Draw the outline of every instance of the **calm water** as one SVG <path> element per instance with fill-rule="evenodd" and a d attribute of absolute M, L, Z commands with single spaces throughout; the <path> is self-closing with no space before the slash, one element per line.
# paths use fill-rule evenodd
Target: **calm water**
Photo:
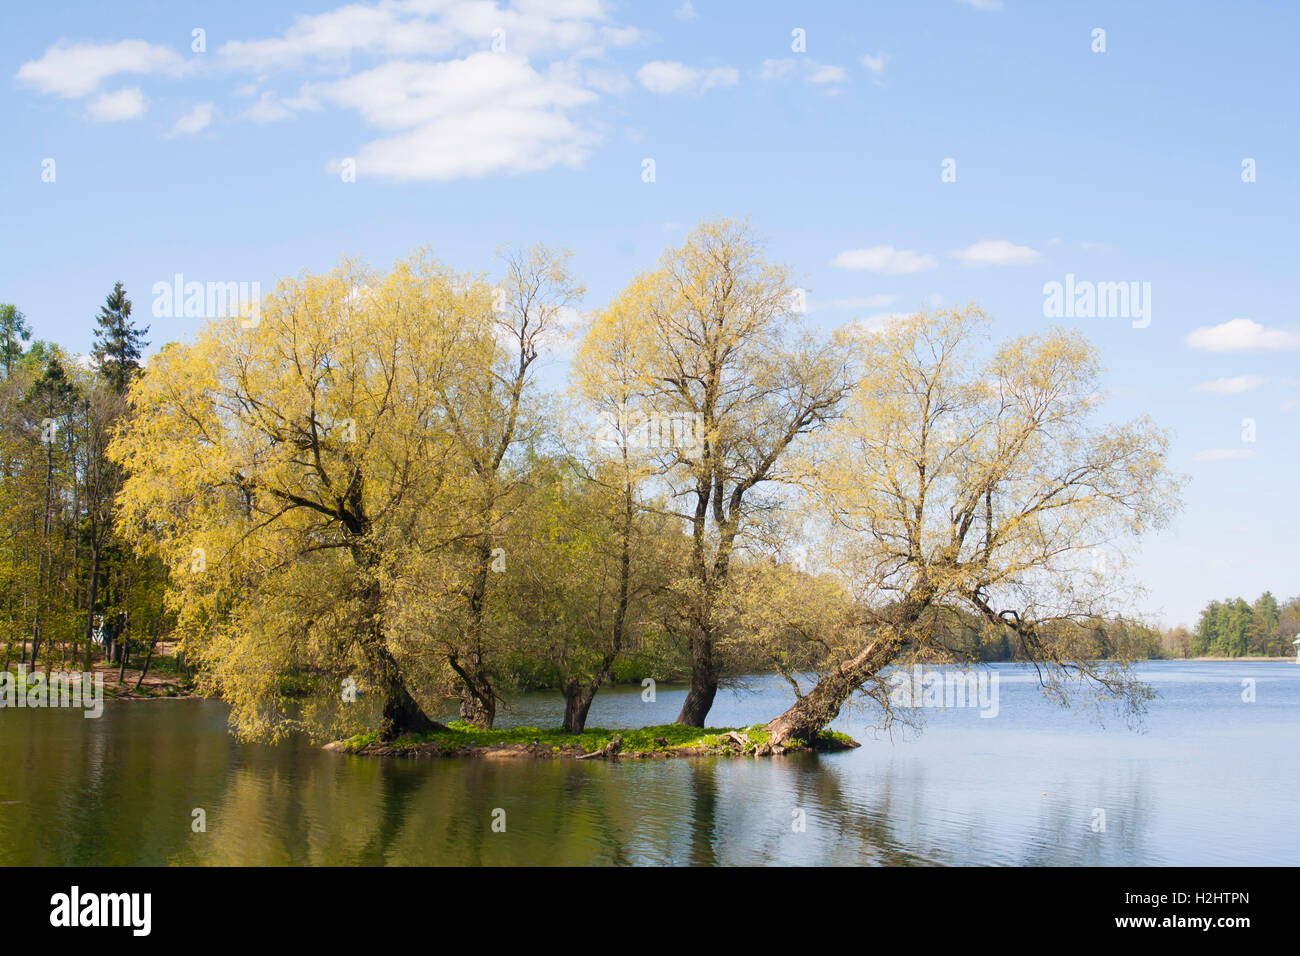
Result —
<path fill-rule="evenodd" d="M 1158 693 L 1142 730 L 1056 708 L 1041 697 L 1032 670 L 999 664 L 1000 713 L 982 720 L 976 710 L 930 711 L 921 734 L 873 736 L 862 714 L 849 714 L 835 725 L 864 743 L 852 753 L 759 760 L 704 759 L 638 762 L 379 760 L 328 754 L 301 743 L 273 747 L 237 744 L 226 734 L 224 705 L 207 701 L 110 703 L 99 721 L 60 711 L 0 710 L 0 864 L 786 864 L 1275 865 L 1300 863 L 1300 732 L 1300 667 L 1292 663 L 1166 663 L 1141 668 Z M 666 723 L 675 716 L 684 692 L 660 685 L 656 703 L 642 702 L 639 688 L 600 693 L 591 711 L 592 727 Z M 790 691 L 772 678 L 755 678 L 744 695 L 722 692 L 709 720 L 715 726 L 746 725 L 769 718 L 785 707 Z M 527 695 L 503 715 L 502 724 L 556 725 L 560 716 L 559 695 Z M 191 832 L 192 809 L 207 813 L 207 833 Z M 1255 680 L 1255 703 L 1241 701 L 1245 678 Z M 492 813 L 505 810 L 506 832 L 492 832 Z M 1105 810 L 1105 832 L 1093 832 L 1096 809 Z M 795 809 L 802 810 L 807 829 L 794 831 Z"/>

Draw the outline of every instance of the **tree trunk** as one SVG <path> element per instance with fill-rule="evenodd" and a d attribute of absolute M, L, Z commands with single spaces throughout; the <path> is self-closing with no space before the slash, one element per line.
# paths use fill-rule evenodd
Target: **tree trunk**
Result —
<path fill-rule="evenodd" d="M 430 719 L 411 695 L 402 681 L 397 663 L 383 643 L 370 643 L 364 648 L 372 666 L 375 682 L 384 702 L 379 729 L 379 738 L 384 741 L 391 741 L 408 734 L 425 733 L 448 729 L 444 725 Z"/>
<path fill-rule="evenodd" d="M 837 717 L 842 706 L 853 693 L 894 658 L 899 648 L 898 642 L 884 638 L 876 638 L 852 659 L 841 664 L 819 680 L 817 684 L 784 712 L 766 725 L 771 746 L 784 746 L 794 738 L 810 745 L 825 727 Z"/>
<path fill-rule="evenodd" d="M 567 733 L 580 734 L 584 730 L 590 707 L 600 686 L 611 681 L 614 662 L 622 651 L 626 636 L 626 620 L 630 601 L 631 563 L 630 558 L 632 529 L 635 515 L 635 505 L 628 461 L 628 452 L 625 446 L 623 450 L 624 467 L 623 504 L 619 577 L 619 594 L 614 613 L 609 645 L 594 678 L 584 683 L 571 675 L 560 688 L 565 702 L 564 728 Z"/>
<path fill-rule="evenodd" d="M 584 684 L 575 678 L 571 678 L 563 685 L 561 690 L 565 703 L 563 727 L 567 733 L 578 734 L 583 732 L 590 707 L 598 690 L 595 681 Z"/>
<path fill-rule="evenodd" d="M 142 670 L 133 691 L 138 692 L 148 671 L 157 641 L 156 635 L 151 641 Z"/>
<path fill-rule="evenodd" d="M 380 584 L 373 579 L 363 585 L 359 596 L 366 614 L 366 625 L 361 638 L 362 649 L 370 666 L 371 676 L 383 702 L 378 738 L 384 741 L 390 741 L 407 734 L 425 733 L 447 729 L 444 725 L 430 719 L 408 691 L 401 677 L 399 665 L 387 646 L 384 634 L 383 606 Z M 365 568 L 372 573 L 376 562 L 358 549 L 354 553 Z"/>
<path fill-rule="evenodd" d="M 128 664 L 129 656 L 129 627 L 124 621 L 121 630 L 121 655 L 119 673 L 119 683 L 124 682 L 125 670 Z"/>
<path fill-rule="evenodd" d="M 467 690 L 462 694 L 459 710 L 460 718 L 468 723 L 485 730 L 492 728 L 495 720 L 495 702 L 489 695 L 479 696 L 482 690 Z"/>
<path fill-rule="evenodd" d="M 399 677 L 395 676 L 384 691 L 384 704 L 379 735 L 381 740 L 390 741 L 404 735 L 447 730 L 446 726 L 429 718 L 410 694 Z"/>
<path fill-rule="evenodd" d="M 460 719 L 482 729 L 491 729 L 495 719 L 496 697 L 487 676 L 482 667 L 479 653 L 474 651 L 468 666 L 462 666 L 456 657 L 449 658 L 449 662 L 461 680 L 461 688 L 459 713 Z"/>
<path fill-rule="evenodd" d="M 85 633 L 88 647 L 94 643 L 94 628 L 95 606 L 98 596 L 98 578 L 100 559 L 100 548 L 94 541 L 92 532 L 91 555 L 91 567 L 88 581 L 87 602 L 87 620 Z"/>
<path fill-rule="evenodd" d="M 468 599 L 469 662 L 463 669 L 456 659 L 451 664 L 462 680 L 461 697 L 459 713 L 461 719 L 483 729 L 491 729 L 494 723 L 496 697 L 483 664 L 482 637 L 484 629 L 484 609 L 492 556 L 492 541 L 484 537 L 477 554 L 478 561 Z"/>
<path fill-rule="evenodd" d="M 33 629 L 31 645 L 31 657 L 30 667 L 33 673 L 37 667 L 37 658 L 40 642 L 40 634 L 39 603 L 33 622 Z"/>
<path fill-rule="evenodd" d="M 718 676 L 713 654 L 712 638 L 708 631 L 702 629 L 691 638 L 692 665 L 689 690 L 680 712 L 675 722 L 679 725 L 693 727 L 704 727 L 706 718 L 712 706 L 718 687 Z"/>

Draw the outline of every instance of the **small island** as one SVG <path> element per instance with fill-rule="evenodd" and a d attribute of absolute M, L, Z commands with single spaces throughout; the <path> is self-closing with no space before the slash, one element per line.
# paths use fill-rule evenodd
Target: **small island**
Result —
<path fill-rule="evenodd" d="M 384 742 L 375 731 L 325 745 L 325 750 L 363 756 L 424 758 L 446 757 L 565 759 L 659 759 L 704 756 L 775 756 L 790 753 L 844 751 L 861 745 L 845 734 L 824 729 L 809 743 L 794 737 L 778 745 L 771 743 L 766 725 L 759 724 L 746 728 L 695 728 L 674 724 L 619 730 L 592 728 L 575 735 L 560 728 L 543 730 L 527 727 L 485 730 L 459 720 L 432 732 L 407 736 Z"/>

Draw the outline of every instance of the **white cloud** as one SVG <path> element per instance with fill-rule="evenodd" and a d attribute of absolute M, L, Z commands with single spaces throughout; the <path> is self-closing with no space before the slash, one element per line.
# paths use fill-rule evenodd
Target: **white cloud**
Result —
<path fill-rule="evenodd" d="M 768 81 L 783 80 L 800 75 L 806 83 L 821 85 L 846 83 L 848 79 L 847 71 L 842 67 L 820 63 L 802 56 L 801 58 L 765 59 L 759 71 L 759 78 Z"/>
<path fill-rule="evenodd" d="M 648 42 L 651 38 L 647 33 L 635 27 L 603 27 L 600 32 L 602 42 L 605 46 L 616 47 L 627 47 Z M 583 48 L 577 55 L 588 57 L 597 57 L 604 54 L 603 46 Z"/>
<path fill-rule="evenodd" d="M 1041 259 L 1041 255 L 1036 251 L 1026 246 L 1018 246 L 1006 240 L 981 240 L 964 249 L 950 252 L 950 256 L 971 265 L 1015 265 L 1031 263 Z"/>
<path fill-rule="evenodd" d="M 1216 352 L 1264 350 L 1300 350 L 1300 331 L 1284 329 L 1269 329 L 1250 319 L 1235 318 L 1219 325 L 1197 329 L 1186 337 L 1185 342 L 1190 348 Z"/>
<path fill-rule="evenodd" d="M 765 59 L 760 70 L 760 78 L 765 80 L 780 79 L 793 75 L 798 66 L 797 62 L 791 58 L 784 59 Z"/>
<path fill-rule="evenodd" d="M 696 69 L 675 61 L 652 61 L 642 66 L 637 72 L 636 76 L 641 85 L 653 92 L 664 94 L 688 92 L 701 92 L 716 86 L 735 86 L 739 78 L 738 70 L 731 67 L 721 67 L 709 69 Z"/>
<path fill-rule="evenodd" d="M 202 103 L 197 105 L 180 117 L 168 136 L 191 135 L 199 132 L 206 128 L 212 121 L 215 111 L 215 106 L 211 103 Z"/>
<path fill-rule="evenodd" d="M 676 19 L 686 21 L 696 19 L 698 15 L 693 6 L 692 0 L 685 0 L 685 2 L 675 10 L 673 15 Z"/>
<path fill-rule="evenodd" d="M 589 140 L 567 117 L 549 112 L 500 109 L 458 114 L 439 119 L 411 131 L 373 141 L 362 147 L 357 156 L 357 175 L 404 180 L 449 180 L 460 177 L 477 177 L 499 172 L 513 174 L 541 170 L 557 164 L 577 168 L 587 155 Z"/>
<path fill-rule="evenodd" d="M 612 94 L 623 94 L 633 86 L 630 80 L 623 72 L 614 69 L 596 68 L 590 68 L 583 71 L 583 77 L 586 85 L 603 93 Z"/>
<path fill-rule="evenodd" d="M 1215 448 L 1199 451 L 1194 456 L 1194 460 L 1200 462 L 1245 460 L 1253 458 L 1255 454 L 1254 449 L 1231 448 Z"/>
<path fill-rule="evenodd" d="M 842 83 L 848 81 L 847 72 L 843 67 L 830 65 L 818 65 L 809 73 L 808 82 L 815 84 Z"/>
<path fill-rule="evenodd" d="M 1253 390 L 1263 385 L 1266 380 L 1256 375 L 1240 375 L 1238 376 L 1221 378 L 1200 383 L 1194 386 L 1192 391 L 1223 395 L 1238 394 Z"/>
<path fill-rule="evenodd" d="M 260 96 L 256 103 L 241 112 L 240 117 L 259 123 L 269 123 L 289 118 L 294 115 L 294 111 L 289 108 L 273 93 L 265 90 Z"/>
<path fill-rule="evenodd" d="M 261 40 L 231 41 L 216 51 L 224 64 L 257 71 L 316 62 L 345 64 L 350 54 L 359 53 L 398 58 L 456 53 L 468 45 L 489 49 L 495 41 L 504 43 L 505 52 L 518 56 L 563 49 L 584 56 L 597 56 L 608 46 L 626 46 L 640 41 L 644 34 L 636 28 L 610 26 L 602 0 L 520 0 L 504 9 L 483 0 L 384 0 L 375 6 L 353 3 L 320 14 L 300 16 L 281 36 Z"/>
<path fill-rule="evenodd" d="M 357 110 L 367 122 L 382 128 L 403 129 L 461 114 L 501 111 L 543 111 L 579 106 L 597 98 L 560 71 L 544 76 L 521 58 L 483 52 L 460 59 L 435 63 L 396 61 L 333 82 L 311 85 L 302 91 L 313 99 Z"/>
<path fill-rule="evenodd" d="M 875 314 L 868 317 L 851 322 L 845 327 L 849 332 L 869 336 L 877 334 L 884 331 L 897 322 L 908 317 L 910 313 L 900 312 L 889 312 Z"/>
<path fill-rule="evenodd" d="M 324 107 L 311 87 L 305 84 L 295 96 L 283 97 L 273 91 L 262 91 L 255 103 L 247 108 L 240 114 L 241 118 L 249 119 L 261 123 L 268 123 L 290 118 L 302 111 L 317 111 Z"/>
<path fill-rule="evenodd" d="M 956 2 L 966 5 L 978 10 L 987 11 L 992 11 L 1001 10 L 1003 6 L 1002 0 L 956 0 Z"/>
<path fill-rule="evenodd" d="M 67 98 L 80 98 L 97 91 L 104 80 L 121 73 L 148 74 L 162 72 L 175 75 L 185 71 L 186 62 L 171 49 L 139 40 L 124 40 L 110 44 L 79 43 L 68 44 L 61 41 L 50 47 L 41 58 L 22 64 L 15 77 L 17 81 L 46 94 L 52 94 Z"/>
<path fill-rule="evenodd" d="M 612 23 L 602 0 L 379 0 L 373 3 L 351 2 L 318 14 L 300 16 L 275 36 L 234 39 L 204 58 L 186 59 L 165 48 L 134 40 L 104 45 L 59 43 L 19 70 L 18 80 L 41 90 L 71 97 L 99 93 L 104 78 L 125 72 L 183 74 L 202 66 L 215 70 L 247 70 L 253 74 L 234 91 L 243 102 L 239 117 L 262 124 L 287 119 L 301 111 L 326 108 L 354 110 L 381 138 L 338 147 L 341 154 L 357 158 L 357 174 L 402 179 L 442 179 L 580 165 L 601 136 L 575 112 L 604 94 L 620 94 L 634 85 L 628 74 L 598 61 L 607 49 L 641 42 L 644 31 Z M 642 81 L 671 91 L 683 84 L 697 90 L 738 83 L 738 71 L 728 68 L 692 70 L 686 74 L 658 71 L 648 63 Z M 137 88 L 104 96 L 90 105 L 86 115 L 103 121 L 142 114 L 148 101 Z M 183 116 L 167 136 L 196 132 L 210 125 L 217 111 L 206 103 Z M 296 96 L 275 90 L 281 73 L 311 71 Z"/>
<path fill-rule="evenodd" d="M 595 94 L 576 84 L 560 70 L 544 76 L 522 59 L 491 53 L 476 53 L 466 58 L 438 63 L 393 62 L 332 83 L 314 85 L 306 92 L 323 102 L 354 109 L 370 124 L 395 133 L 363 146 L 357 155 L 357 175 L 409 180 L 446 180 L 462 176 L 480 176 L 495 172 L 513 173 L 540 170 L 557 164 L 578 167 L 595 141 L 595 136 L 577 125 L 564 111 L 595 99 Z"/>
<path fill-rule="evenodd" d="M 861 61 L 864 67 L 873 73 L 878 75 L 883 73 L 890 58 L 889 54 L 883 53 L 874 54 L 866 54 L 861 57 Z"/>
<path fill-rule="evenodd" d="M 575 308 L 566 306 L 559 309 L 554 316 L 551 327 L 541 338 L 540 343 L 546 359 L 552 361 L 568 362 L 573 359 L 583 339 L 593 323 L 595 317 L 593 313 L 584 313 Z"/>
<path fill-rule="evenodd" d="M 88 104 L 86 113 L 88 118 L 96 122 L 116 122 L 138 118 L 144 114 L 147 108 L 147 102 L 139 87 L 130 87 L 99 96 Z"/>
<path fill-rule="evenodd" d="M 870 271 L 888 274 L 910 274 L 933 268 L 937 265 L 933 257 L 912 251 L 894 249 L 891 245 L 881 245 L 873 247 L 847 250 L 840 253 L 832 260 L 831 266 L 839 268 Z"/>

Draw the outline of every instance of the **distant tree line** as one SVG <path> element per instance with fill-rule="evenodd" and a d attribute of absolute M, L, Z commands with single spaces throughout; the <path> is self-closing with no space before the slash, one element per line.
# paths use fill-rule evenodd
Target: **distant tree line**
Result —
<path fill-rule="evenodd" d="M 1300 632 L 1300 595 L 1280 603 L 1270 591 L 1265 591 L 1251 604 L 1241 597 L 1210 601 L 1201 612 L 1197 623 L 1192 631 L 1180 626 L 1163 634 L 1163 644 L 1169 656 L 1192 657 L 1292 656 L 1295 652 L 1294 640 Z"/>

